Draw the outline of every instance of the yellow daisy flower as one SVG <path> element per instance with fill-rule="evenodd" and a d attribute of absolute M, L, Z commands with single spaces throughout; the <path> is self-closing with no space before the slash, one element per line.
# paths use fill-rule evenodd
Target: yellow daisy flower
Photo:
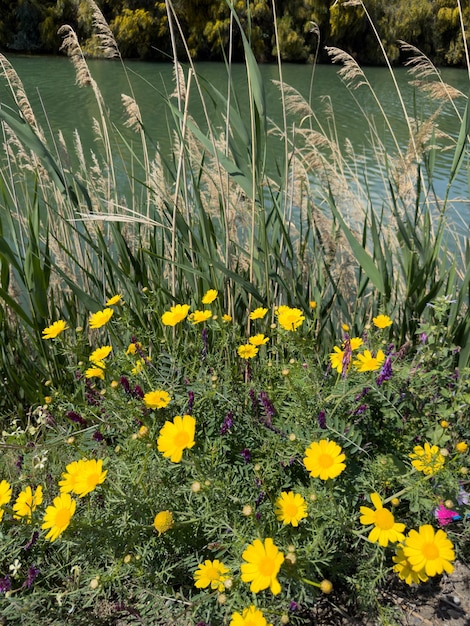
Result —
<path fill-rule="evenodd" d="M 42 339 L 51 339 L 55 338 L 61 334 L 65 330 L 69 328 L 64 320 L 58 320 L 51 325 L 46 328 L 42 331 Z"/>
<path fill-rule="evenodd" d="M 232 316 L 228 314 L 224 314 L 222 317 L 223 322 L 227 323 L 232 322 Z"/>
<path fill-rule="evenodd" d="M 206 321 L 212 317 L 212 312 L 209 310 L 197 310 L 190 314 L 189 318 L 188 318 L 193 325 Z"/>
<path fill-rule="evenodd" d="M 332 368 L 336 370 L 341 375 L 343 368 L 343 361 L 345 352 L 338 346 L 334 346 L 333 349 L 334 350 L 330 355 L 330 361 Z"/>
<path fill-rule="evenodd" d="M 356 359 L 353 362 L 353 364 L 359 372 L 375 371 L 379 369 L 385 359 L 385 355 L 382 350 L 378 350 L 377 354 L 375 358 L 369 350 L 364 350 L 364 354 L 358 354 Z"/>
<path fill-rule="evenodd" d="M 172 306 L 169 311 L 167 311 L 163 314 L 161 319 L 163 324 L 167 326 L 174 326 L 186 318 L 188 314 L 190 307 L 186 304 L 182 305 L 178 305 Z"/>
<path fill-rule="evenodd" d="M 369 495 L 375 510 L 361 505 L 360 510 L 361 515 L 360 520 L 361 524 L 368 525 L 374 524 L 374 528 L 370 532 L 368 538 L 371 542 L 378 542 L 381 546 L 386 547 L 389 542 L 401 542 L 404 538 L 403 530 L 405 529 L 405 524 L 401 523 L 396 523 L 393 514 L 387 509 L 383 508 L 382 502 L 378 493 L 373 493 Z"/>
<path fill-rule="evenodd" d="M 468 449 L 468 445 L 466 442 L 462 441 L 460 442 L 458 442 L 455 446 L 455 448 L 458 453 L 462 454 L 466 453 Z"/>
<path fill-rule="evenodd" d="M 399 578 L 411 586 L 413 583 L 417 584 L 420 582 L 425 582 L 429 579 L 424 570 L 418 571 L 414 571 L 404 553 L 402 545 L 398 545 L 396 552 L 396 555 L 391 558 L 395 564 L 392 571 L 396 572 Z"/>
<path fill-rule="evenodd" d="M 291 492 L 281 492 L 280 496 L 276 501 L 275 512 L 277 519 L 285 524 L 285 525 L 290 524 L 295 527 L 297 527 L 300 520 L 307 517 L 307 504 L 304 498 L 299 494 L 289 491 Z"/>
<path fill-rule="evenodd" d="M 244 609 L 242 613 L 234 612 L 231 620 L 229 626 L 274 626 L 268 623 L 261 610 L 257 608 L 253 605 L 249 607 Z"/>
<path fill-rule="evenodd" d="M 103 346 L 94 350 L 89 357 L 89 361 L 96 364 L 103 362 L 104 359 L 108 357 L 112 350 L 112 346 Z"/>
<path fill-rule="evenodd" d="M 52 542 L 56 540 L 66 529 L 69 526 L 71 519 L 75 512 L 76 508 L 76 501 L 72 499 L 68 493 L 62 493 L 53 500 L 53 505 L 48 506 L 46 509 L 41 528 L 50 531 L 46 534 L 46 538 Z"/>
<path fill-rule="evenodd" d="M 300 327 L 305 319 L 305 317 L 300 309 L 282 305 L 277 308 L 276 314 L 278 319 L 279 325 L 285 330 L 293 332 L 299 327 Z"/>
<path fill-rule="evenodd" d="M 427 576 L 434 576 L 445 571 L 450 575 L 453 571 L 454 567 L 450 562 L 456 559 L 453 544 L 448 538 L 447 533 L 441 529 L 436 530 L 430 525 L 424 525 L 419 527 L 418 531 L 411 530 L 405 540 L 403 547 L 403 551 L 405 556 L 409 562 L 413 571 L 418 572 L 424 571 Z"/>
<path fill-rule="evenodd" d="M 95 489 L 98 485 L 103 483 L 107 474 L 107 470 L 102 469 L 103 462 L 102 459 L 96 460 L 95 458 L 84 462 L 81 473 L 76 478 L 74 489 L 74 491 L 80 498 L 83 497 Z"/>
<path fill-rule="evenodd" d="M 239 356 L 244 359 L 248 359 L 253 358 L 258 354 L 259 348 L 251 344 L 247 344 L 239 346 L 237 351 Z"/>
<path fill-rule="evenodd" d="M 380 329 L 383 329 L 393 324 L 391 318 L 386 315 L 381 314 L 373 318 L 373 322 L 376 327 Z"/>
<path fill-rule="evenodd" d="M 108 307 L 109 306 L 117 305 L 121 303 L 122 297 L 122 295 L 120 294 L 116 294 L 106 301 L 105 305 Z"/>
<path fill-rule="evenodd" d="M 15 510 L 14 519 L 19 519 L 23 517 L 27 518 L 29 524 L 31 521 L 32 514 L 38 506 L 42 504 L 43 498 L 42 486 L 40 484 L 33 493 L 31 486 L 27 486 L 18 496 L 13 507 L 14 512 Z"/>
<path fill-rule="evenodd" d="M 174 523 L 173 515 L 171 511 L 165 510 L 166 511 L 161 511 L 155 516 L 153 524 L 155 529 L 157 530 L 159 535 L 163 534 L 169 530 L 173 527 Z"/>
<path fill-rule="evenodd" d="M 206 304 L 204 305 L 210 304 L 217 298 L 218 292 L 216 289 L 209 289 L 205 294 L 202 299 L 202 304 Z"/>
<path fill-rule="evenodd" d="M 104 310 L 98 311 L 90 316 L 89 320 L 89 324 L 90 328 L 95 329 L 99 328 L 107 324 L 110 320 L 114 313 L 113 309 L 109 308 L 105 308 Z"/>
<path fill-rule="evenodd" d="M 60 493 L 67 493 L 71 492 L 76 493 L 76 488 L 77 480 L 84 470 L 85 465 L 86 461 L 82 459 L 78 460 L 79 461 L 74 461 L 68 464 L 64 473 L 62 473 L 62 478 L 59 482 Z"/>
<path fill-rule="evenodd" d="M 224 581 L 229 578 L 228 574 L 229 570 L 224 564 L 217 560 L 205 560 L 204 563 L 198 565 L 198 569 L 194 573 L 195 586 L 198 588 L 204 588 L 209 587 L 214 590 L 216 589 L 221 592 L 224 590 Z"/>
<path fill-rule="evenodd" d="M 94 378 L 99 378 L 104 380 L 105 377 L 104 372 L 105 366 L 104 362 L 100 362 L 102 363 L 96 363 L 93 367 L 87 368 L 85 372 L 85 376 L 87 379 Z"/>
<path fill-rule="evenodd" d="M 126 355 L 133 355 L 137 353 L 138 351 L 142 349 L 142 345 L 139 341 L 134 343 L 130 343 L 126 351 Z"/>
<path fill-rule="evenodd" d="M 9 503 L 12 493 L 12 489 L 10 483 L 3 479 L 0 483 L 0 521 L 2 520 L 4 512 L 3 506 Z"/>
<path fill-rule="evenodd" d="M 415 446 L 413 450 L 415 451 L 408 456 L 412 459 L 412 464 L 417 470 L 422 472 L 426 475 L 434 475 L 443 467 L 445 458 L 441 453 L 439 448 L 436 444 L 431 446 L 428 442 L 424 442 L 424 446 Z"/>
<path fill-rule="evenodd" d="M 327 439 L 323 439 L 317 442 L 313 442 L 306 450 L 306 455 L 303 461 L 306 468 L 312 477 L 318 477 L 322 480 L 325 480 L 336 477 L 344 470 L 346 466 L 344 462 L 345 456 L 340 446 L 336 443 Z"/>
<path fill-rule="evenodd" d="M 263 543 L 260 539 L 255 539 L 245 550 L 242 555 L 243 560 L 247 562 L 240 566 L 242 582 L 250 582 L 250 589 L 254 594 L 265 589 L 269 588 L 274 595 L 280 594 L 281 588 L 277 576 L 281 566 L 284 561 L 284 556 L 275 545 L 272 538 L 266 538 Z"/>
<path fill-rule="evenodd" d="M 266 308 L 258 307 L 248 315 L 251 320 L 262 319 L 264 318 L 268 311 L 268 308 Z"/>
<path fill-rule="evenodd" d="M 176 416 L 172 422 L 166 421 L 160 432 L 157 442 L 157 449 L 162 452 L 164 457 L 169 457 L 171 462 L 178 463 L 182 460 L 183 450 L 192 448 L 195 444 L 194 438 L 196 421 L 195 418 L 189 415 Z"/>
<path fill-rule="evenodd" d="M 170 403 L 171 399 L 170 395 L 166 391 L 160 390 L 155 390 L 145 394 L 143 399 L 144 403 L 147 408 L 155 409 L 159 409 L 164 408 Z"/>
<path fill-rule="evenodd" d="M 248 339 L 249 343 L 255 346 L 260 346 L 265 344 L 269 342 L 269 338 L 260 333 L 253 336 L 252 336 Z"/>

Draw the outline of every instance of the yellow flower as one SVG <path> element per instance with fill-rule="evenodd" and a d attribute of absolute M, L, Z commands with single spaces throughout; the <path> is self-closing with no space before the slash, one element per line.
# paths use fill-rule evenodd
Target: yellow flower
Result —
<path fill-rule="evenodd" d="M 306 468 L 312 477 L 318 477 L 322 480 L 326 480 L 330 478 L 335 478 L 344 470 L 346 466 L 343 462 L 345 457 L 340 446 L 336 443 L 327 439 L 323 439 L 312 443 L 305 453 L 306 455 L 303 461 Z"/>
<path fill-rule="evenodd" d="M 359 372 L 375 371 L 379 369 L 385 359 L 385 355 L 382 350 L 378 350 L 377 355 L 374 357 L 369 350 L 364 350 L 364 354 L 358 354 L 356 360 L 353 361 L 353 364 Z"/>
<path fill-rule="evenodd" d="M 197 569 L 194 573 L 195 586 L 198 588 L 205 588 L 210 586 L 213 590 L 217 590 L 220 592 L 224 591 L 224 581 L 230 577 L 227 575 L 230 570 L 217 559 L 213 561 L 209 560 L 205 560 L 203 564 L 199 564 Z"/>
<path fill-rule="evenodd" d="M 85 376 L 87 379 L 94 378 L 98 378 L 103 379 L 105 378 L 104 373 L 105 366 L 104 362 L 100 362 L 102 363 L 96 363 L 93 367 L 87 368 L 85 372 Z"/>
<path fill-rule="evenodd" d="M 69 525 L 72 517 L 76 509 L 76 501 L 72 499 L 68 493 L 62 493 L 53 500 L 53 505 L 48 506 L 46 509 L 41 528 L 45 530 L 49 529 L 49 531 L 46 535 L 46 538 L 52 542 L 56 540 L 66 529 Z"/>
<path fill-rule="evenodd" d="M 456 451 L 461 454 L 464 454 L 468 449 L 468 445 L 466 442 L 462 441 L 460 442 L 458 442 L 455 446 Z"/>
<path fill-rule="evenodd" d="M 393 324 L 391 318 L 386 315 L 381 314 L 373 318 L 373 322 L 376 327 L 380 329 L 383 329 Z"/>
<path fill-rule="evenodd" d="M 64 320 L 58 320 L 48 327 L 42 331 L 42 339 L 50 339 L 55 338 L 59 335 L 65 330 L 69 328 Z"/>
<path fill-rule="evenodd" d="M 151 361 L 151 357 L 147 357 L 144 359 L 138 359 L 136 362 L 135 367 L 131 369 L 131 373 L 134 375 L 138 375 L 142 370 L 147 363 L 147 362 Z"/>
<path fill-rule="evenodd" d="M 224 314 L 222 317 L 222 320 L 226 323 L 228 323 L 232 321 L 232 316 L 228 314 Z"/>
<path fill-rule="evenodd" d="M 276 501 L 275 513 L 279 521 L 283 522 L 284 525 L 290 524 L 295 527 L 297 527 L 300 520 L 307 517 L 307 505 L 305 499 L 299 494 L 292 492 L 286 492 L 282 491 L 280 496 Z"/>
<path fill-rule="evenodd" d="M 309 301 L 309 305 L 312 310 L 315 310 L 317 307 L 317 302 L 313 300 L 311 301 Z"/>
<path fill-rule="evenodd" d="M 188 318 L 193 325 L 206 321 L 212 317 L 212 312 L 209 310 L 196 310 Z"/>
<path fill-rule="evenodd" d="M 117 294 L 115 295 L 106 301 L 106 306 L 111 306 L 120 304 L 122 299 L 122 295 L 121 294 Z"/>
<path fill-rule="evenodd" d="M 354 337 L 350 339 L 350 346 L 353 351 L 357 349 L 363 345 L 363 339 L 359 337 Z"/>
<path fill-rule="evenodd" d="M 172 528 L 174 524 L 173 516 L 171 511 L 166 510 L 160 512 L 155 516 L 153 524 L 155 529 L 157 530 L 159 535 L 166 532 Z"/>
<path fill-rule="evenodd" d="M 216 298 L 219 292 L 215 289 L 209 289 L 205 294 L 202 299 L 202 304 L 211 304 Z"/>
<path fill-rule="evenodd" d="M 249 318 L 252 320 L 261 319 L 263 319 L 268 311 L 268 310 L 269 309 L 261 307 L 257 308 L 249 314 Z"/>
<path fill-rule="evenodd" d="M 360 510 L 361 515 L 360 520 L 361 524 L 368 525 L 373 524 L 374 528 L 370 532 L 368 538 L 370 542 L 378 542 L 382 547 L 386 547 L 389 542 L 401 542 L 404 538 L 403 530 L 405 529 L 405 524 L 401 523 L 396 523 L 393 514 L 387 509 L 383 508 L 382 502 L 378 493 L 371 493 L 370 498 L 376 510 L 361 505 Z"/>
<path fill-rule="evenodd" d="M 445 571 L 450 575 L 454 568 L 450 561 L 455 560 L 455 554 L 452 542 L 448 538 L 447 533 L 441 529 L 435 531 L 431 525 L 424 525 L 419 527 L 418 531 L 411 530 L 405 540 L 403 547 L 403 551 L 405 556 L 409 562 L 413 571 L 418 572 L 424 571 L 427 576 L 434 576 Z"/>
<path fill-rule="evenodd" d="M 284 560 L 284 556 L 274 544 L 272 538 L 266 538 L 263 543 L 260 539 L 255 539 L 243 552 L 242 557 L 246 563 L 241 564 L 241 578 L 243 582 L 250 582 L 250 589 L 254 594 L 265 589 L 269 588 L 274 595 L 280 594 L 281 587 L 277 579 L 277 575 Z"/>
<path fill-rule="evenodd" d="M 75 488 L 79 477 L 84 470 L 85 465 L 86 461 L 82 459 L 78 461 L 74 461 L 70 463 L 66 466 L 66 471 L 62 475 L 62 480 L 59 481 L 60 493 L 67 493 L 71 492 L 76 493 Z"/>
<path fill-rule="evenodd" d="M 337 346 L 333 347 L 334 352 L 330 353 L 330 361 L 332 368 L 336 370 L 337 372 L 341 374 L 343 370 L 343 361 L 345 352 Z"/>
<path fill-rule="evenodd" d="M 19 519 L 22 517 L 26 517 L 29 524 L 31 522 L 32 512 L 34 512 L 38 506 L 42 504 L 43 498 L 42 487 L 40 484 L 33 493 L 32 489 L 29 485 L 19 494 L 13 507 L 15 512 L 14 519 Z"/>
<path fill-rule="evenodd" d="M 268 623 L 261 610 L 256 608 L 253 604 L 249 607 L 244 609 L 242 614 L 235 612 L 232 614 L 232 618 L 230 622 L 229 626 L 271 626 L 273 625 Z"/>
<path fill-rule="evenodd" d="M 2 520 L 4 512 L 3 506 L 9 503 L 12 493 L 12 489 L 10 483 L 3 479 L 0 483 L 0 521 Z"/>
<path fill-rule="evenodd" d="M 425 582 L 429 579 L 424 570 L 414 571 L 411 566 L 403 551 L 403 545 L 397 546 L 396 555 L 391 558 L 395 564 L 393 567 L 393 571 L 397 573 L 400 579 L 404 581 L 410 586 L 414 583 L 417 584 L 420 582 Z"/>
<path fill-rule="evenodd" d="M 147 408 L 155 409 L 159 409 L 164 408 L 170 403 L 171 399 L 170 395 L 166 391 L 160 390 L 155 390 L 145 394 L 143 399 L 144 403 Z"/>
<path fill-rule="evenodd" d="M 107 470 L 103 471 L 102 467 L 103 463 L 102 459 L 97 460 L 93 459 L 85 461 L 82 470 L 78 476 L 75 483 L 74 491 L 80 498 L 83 497 L 95 489 L 98 485 L 103 483 L 107 474 Z"/>
<path fill-rule="evenodd" d="M 180 322 L 185 319 L 188 314 L 190 308 L 188 304 L 178 305 L 180 304 L 170 307 L 170 311 L 166 311 L 162 316 L 162 323 L 167 326 L 174 326 Z"/>
<path fill-rule="evenodd" d="M 112 346 L 103 346 L 94 350 L 89 357 L 89 361 L 96 364 L 103 362 L 104 359 L 108 357 L 112 350 Z"/>
<path fill-rule="evenodd" d="M 95 329 L 99 328 L 107 324 L 113 315 L 114 311 L 110 308 L 105 308 L 104 310 L 98 311 L 90 316 L 89 323 L 90 328 Z"/>
<path fill-rule="evenodd" d="M 163 457 L 169 457 L 171 462 L 178 463 L 182 460 L 183 450 L 192 448 L 195 444 L 194 438 L 196 421 L 195 418 L 189 415 L 176 416 L 172 422 L 166 421 L 160 432 L 157 442 L 158 450 L 163 453 Z"/>
<path fill-rule="evenodd" d="M 264 336 L 264 334 L 257 334 L 249 338 L 249 343 L 255 346 L 259 346 L 268 343 L 269 339 L 269 338 Z"/>
<path fill-rule="evenodd" d="M 278 322 L 281 327 L 285 330 L 290 331 L 294 331 L 301 326 L 305 318 L 300 309 L 296 308 L 292 308 L 288 306 L 282 305 L 278 307 L 276 313 L 278 318 Z"/>
<path fill-rule="evenodd" d="M 140 342 L 136 342 L 134 343 L 130 343 L 126 351 L 126 355 L 134 355 L 137 351 L 142 349 L 142 345 Z"/>
<path fill-rule="evenodd" d="M 253 358 L 258 354 L 259 348 L 251 344 L 247 344 L 239 346 L 237 351 L 239 356 L 244 359 L 248 359 Z"/>
<path fill-rule="evenodd" d="M 409 454 L 409 457 L 413 459 L 412 464 L 417 470 L 422 472 L 426 475 L 434 475 L 443 467 L 445 459 L 437 445 L 431 445 L 425 441 L 424 446 L 414 446 L 414 452 Z"/>

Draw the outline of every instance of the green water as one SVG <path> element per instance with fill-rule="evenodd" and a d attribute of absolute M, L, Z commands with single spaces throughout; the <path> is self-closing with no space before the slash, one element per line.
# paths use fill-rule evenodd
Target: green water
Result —
<path fill-rule="evenodd" d="M 14 55 L 8 57 L 24 84 L 26 91 L 41 124 L 53 136 L 61 128 L 67 141 L 71 140 L 73 129 L 78 130 L 87 151 L 96 145 L 91 130 L 90 120 L 99 114 L 91 88 L 81 88 L 76 85 L 74 68 L 68 59 L 60 57 L 34 57 Z M 369 118 L 373 119 L 392 155 L 394 148 L 378 109 L 367 89 L 362 88 L 350 93 L 338 76 L 338 66 L 322 65 L 316 67 L 312 84 L 312 66 L 285 64 L 283 68 L 283 80 L 308 98 L 311 91 L 313 108 L 321 120 L 327 117 L 322 113 L 327 98 L 335 111 L 336 131 L 341 145 L 348 139 L 354 148 L 360 166 L 366 170 L 371 185 L 374 190 L 374 161 L 368 139 L 368 124 L 357 105 L 362 107 Z M 169 113 L 164 94 L 173 92 L 174 86 L 171 64 L 166 64 L 126 61 L 126 73 L 119 62 L 89 61 L 89 68 L 103 95 L 112 119 L 119 128 L 126 118 L 121 102 L 121 93 L 130 94 L 129 79 L 141 111 L 143 122 L 148 133 L 165 154 L 170 148 L 168 117 Z M 403 148 L 407 146 L 408 136 L 401 105 L 387 68 L 366 68 L 366 74 Z M 425 120 L 431 111 L 429 100 L 418 93 L 409 83 L 410 77 L 404 68 L 398 68 L 395 74 L 409 114 Z M 263 64 L 260 68 L 266 87 L 267 115 L 282 126 L 280 91 L 271 82 L 279 79 L 278 67 Z M 465 231 L 470 220 L 470 205 L 466 173 L 462 172 L 451 191 L 456 219 Z M 436 158 L 433 180 L 439 197 L 444 195 L 453 155 L 450 150 Z M 227 86 L 227 75 L 225 65 L 204 63 L 197 65 L 197 72 L 224 92 Z M 458 134 L 459 120 L 451 106 L 446 104 L 439 116 L 439 129 L 455 138 Z M 445 81 L 467 94 L 470 84 L 466 70 L 443 70 L 442 75 Z M 243 103 L 247 101 L 245 65 L 233 66 L 233 82 L 238 99 Z M 190 112 L 204 126 L 204 117 L 195 88 L 190 103 Z M 270 161 L 274 162 L 273 156 L 281 158 L 283 148 L 279 140 L 272 139 L 270 145 Z M 4 83 L 0 81 L 0 100 L 6 103 L 12 102 Z M 462 114 L 465 104 L 463 97 L 455 103 Z M 376 187 L 375 194 L 380 198 L 380 188 Z"/>

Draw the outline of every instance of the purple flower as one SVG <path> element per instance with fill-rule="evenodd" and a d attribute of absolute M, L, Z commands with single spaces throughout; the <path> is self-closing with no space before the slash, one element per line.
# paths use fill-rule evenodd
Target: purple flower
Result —
<path fill-rule="evenodd" d="M 202 335 L 203 346 L 201 354 L 203 359 L 206 357 L 208 350 L 208 332 L 207 328 L 203 328 L 202 330 L 201 337 Z"/>
<path fill-rule="evenodd" d="M 299 608 L 299 607 L 298 603 L 292 600 L 290 603 L 289 607 L 289 611 L 294 612 L 298 610 Z"/>
<path fill-rule="evenodd" d="M 368 409 L 368 405 L 366 404 L 361 404 L 353 411 L 353 415 L 359 415 L 363 413 Z"/>
<path fill-rule="evenodd" d="M 251 400 L 252 408 L 253 412 L 256 417 L 258 417 L 259 411 L 259 404 L 255 393 L 253 389 L 249 389 L 249 396 Z"/>
<path fill-rule="evenodd" d="M 249 463 L 251 460 L 251 453 L 249 449 L 247 448 L 246 448 L 242 450 L 241 455 L 246 463 Z"/>
<path fill-rule="evenodd" d="M 6 577 L 2 578 L 0 578 L 0 593 L 5 593 L 11 590 L 11 581 L 8 575 Z"/>
<path fill-rule="evenodd" d="M 131 394 L 133 397 L 142 399 L 144 397 L 144 393 L 142 389 L 139 385 L 135 385 L 134 389 L 132 390 Z"/>
<path fill-rule="evenodd" d="M 272 422 L 272 418 L 275 414 L 275 409 L 266 391 L 261 391 L 258 397 L 263 407 L 266 417 L 265 424 L 270 426 Z"/>
<path fill-rule="evenodd" d="M 223 423 L 220 429 L 220 435 L 224 435 L 232 428 L 233 424 L 233 414 L 230 410 L 226 415 L 224 419 Z"/>
<path fill-rule="evenodd" d="M 427 334 L 424 332 L 423 331 L 420 335 L 420 339 L 421 343 L 425 344 L 427 341 Z"/>
<path fill-rule="evenodd" d="M 19 454 L 21 455 L 18 455 L 15 465 L 19 471 L 20 472 L 21 472 L 23 465 L 23 455 Z"/>
<path fill-rule="evenodd" d="M 393 373 L 392 370 L 391 356 L 389 354 L 386 358 L 379 374 L 376 381 L 380 387 L 384 381 L 391 379 Z"/>
<path fill-rule="evenodd" d="M 261 490 L 257 498 L 255 504 L 257 508 L 265 498 L 265 492 Z"/>
<path fill-rule="evenodd" d="M 457 501 L 460 506 L 464 505 L 468 505 L 469 501 L 469 498 L 470 494 L 467 492 L 465 490 L 462 486 L 460 486 L 458 495 L 457 496 Z"/>
<path fill-rule="evenodd" d="M 326 429 L 326 416 L 325 411 L 322 410 L 318 415 L 318 424 L 321 429 Z"/>
<path fill-rule="evenodd" d="M 100 442 L 104 440 L 104 437 L 98 428 L 94 433 L 93 435 L 93 439 L 98 442 Z"/>
<path fill-rule="evenodd" d="M 123 374 L 120 378 L 120 382 L 126 393 L 130 394 L 131 390 L 130 389 L 130 385 L 128 379 Z"/>
<path fill-rule="evenodd" d="M 82 425 L 80 426 L 85 426 L 87 425 L 87 421 L 76 412 L 74 411 L 68 411 L 65 416 L 73 422 Z"/>
<path fill-rule="evenodd" d="M 38 531 L 34 531 L 32 536 L 30 540 L 23 546 L 23 550 L 27 551 L 28 550 L 35 544 L 39 536 L 39 532 Z"/>
<path fill-rule="evenodd" d="M 194 402 L 195 396 L 194 392 L 190 390 L 188 393 L 188 403 L 186 412 L 188 415 L 192 415 L 192 413 Z"/>
<path fill-rule="evenodd" d="M 27 579 L 24 581 L 22 587 L 25 588 L 30 588 L 39 573 L 39 569 L 33 565 L 29 567 Z"/>

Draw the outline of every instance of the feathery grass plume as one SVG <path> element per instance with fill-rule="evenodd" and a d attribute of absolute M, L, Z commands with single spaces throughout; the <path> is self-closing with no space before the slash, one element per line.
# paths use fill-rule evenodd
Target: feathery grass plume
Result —
<path fill-rule="evenodd" d="M 22 114 L 25 120 L 36 132 L 42 141 L 44 141 L 44 134 L 38 123 L 35 115 L 26 93 L 23 83 L 18 75 L 16 71 L 4 55 L 0 53 L 0 76 L 4 76 L 8 83 L 9 88 L 14 98 L 15 102 Z"/>
<path fill-rule="evenodd" d="M 414 46 L 399 39 L 400 50 L 405 54 L 409 55 L 404 64 L 408 69 L 409 74 L 416 78 L 410 83 L 430 95 L 432 99 L 441 101 L 446 100 L 451 103 L 458 118 L 461 119 L 461 115 L 458 109 L 455 105 L 454 100 L 465 95 L 459 90 L 443 81 L 441 73 L 424 53 Z M 425 80 L 433 77 L 437 80 Z"/>
<path fill-rule="evenodd" d="M 80 86 L 88 86 L 93 84 L 93 80 L 83 54 L 76 34 L 72 27 L 66 24 L 59 28 L 58 33 L 63 39 L 60 50 L 65 52 L 72 62 L 76 72 L 76 83 Z"/>
<path fill-rule="evenodd" d="M 121 56 L 117 43 L 113 34 L 100 9 L 94 0 L 87 0 L 92 10 L 93 20 L 93 25 L 96 31 L 96 34 L 100 42 L 100 48 L 104 57 L 109 59 L 114 58 L 121 58 Z"/>
<path fill-rule="evenodd" d="M 138 133 L 142 127 L 142 120 L 139 106 L 134 98 L 129 96 L 125 94 L 121 94 L 121 101 L 125 110 L 127 117 L 126 121 L 124 123 L 125 126 Z"/>
<path fill-rule="evenodd" d="M 348 88 L 356 90 L 363 85 L 371 86 L 364 72 L 358 63 L 350 54 L 339 48 L 326 46 L 325 49 L 334 64 L 339 63 L 343 66 L 338 71 L 339 76 L 344 80 Z"/>

